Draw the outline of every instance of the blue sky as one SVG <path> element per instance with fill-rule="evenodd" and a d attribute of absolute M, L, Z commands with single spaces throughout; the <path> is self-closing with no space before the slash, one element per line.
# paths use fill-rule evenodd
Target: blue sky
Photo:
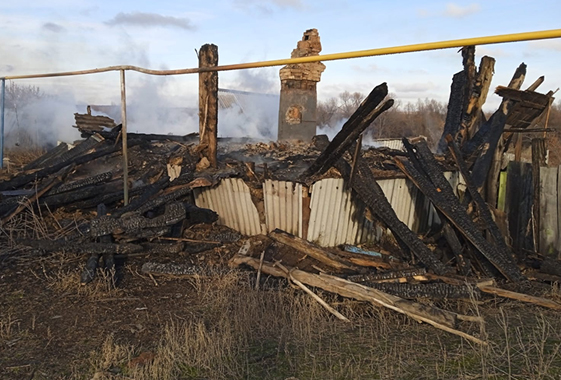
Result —
<path fill-rule="evenodd" d="M 129 64 L 158 69 L 197 67 L 196 51 L 204 42 L 218 45 L 221 64 L 287 58 L 306 29 L 317 28 L 321 37 L 324 54 L 452 39 L 560 28 L 560 2 L 553 0 L 535 2 L 515 0 L 495 0 L 467 2 L 396 0 L 392 1 L 280 0 L 147 1 L 30 0 L 26 1 L 1 1 L 0 6 L 0 76 L 44 72 L 79 70 L 112 65 Z M 456 49 L 329 62 L 317 90 L 321 100 L 346 90 L 367 93 L 376 85 L 385 81 L 396 98 L 402 103 L 427 98 L 447 101 L 452 74 L 461 69 L 461 58 Z M 542 91 L 561 87 L 561 39 L 483 46 L 476 50 L 477 61 L 485 54 L 497 59 L 493 86 L 507 84 L 515 68 L 523 61 L 528 65 L 527 85 L 541 75 L 547 76 Z M 119 101 L 118 72 L 73 78 L 28 80 L 17 83 L 37 85 L 49 92 L 71 92 L 77 102 L 106 104 Z M 127 88 L 131 97 L 146 101 L 159 97 L 172 104 L 196 106 L 197 77 L 193 75 L 179 77 L 149 78 L 141 74 L 127 73 Z M 220 74 L 220 87 L 270 92 L 279 91 L 278 67 Z M 488 99 L 488 108 L 496 105 L 499 99 L 495 96 Z"/>

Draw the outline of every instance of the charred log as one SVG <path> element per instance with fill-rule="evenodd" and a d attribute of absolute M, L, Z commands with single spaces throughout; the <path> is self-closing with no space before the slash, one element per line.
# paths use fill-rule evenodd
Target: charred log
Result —
<path fill-rule="evenodd" d="M 519 281 L 524 279 L 518 268 L 514 263 L 511 257 L 506 256 L 493 245 L 488 242 L 481 234 L 477 227 L 469 217 L 466 211 L 461 205 L 458 199 L 453 195 L 453 191 L 449 183 L 441 187 L 437 187 L 423 174 L 418 171 L 409 161 L 396 159 L 398 165 L 407 176 L 433 203 L 462 234 L 468 240 L 507 278 L 513 281 Z M 436 173 L 434 174 L 443 177 L 442 173 Z"/>
<path fill-rule="evenodd" d="M 452 285 L 444 283 L 416 284 L 380 283 L 372 282 L 374 283 L 366 283 L 365 285 L 399 297 L 407 299 L 428 298 L 432 300 L 457 299 L 480 299 L 480 291 L 476 288 L 465 286 Z"/>
<path fill-rule="evenodd" d="M 404 279 L 410 279 L 417 276 L 424 276 L 427 272 L 425 268 L 412 268 L 408 269 L 394 271 L 390 271 L 378 273 L 364 274 L 347 276 L 347 280 L 359 283 L 365 283 L 384 282 L 393 280 Z"/>
<path fill-rule="evenodd" d="M 359 159 L 357 163 L 357 170 L 351 186 L 357 193 L 362 200 L 383 223 L 388 226 L 392 232 L 423 264 L 430 268 L 437 274 L 445 274 L 451 270 L 437 259 L 424 243 L 420 240 L 416 234 L 407 227 L 397 216 L 391 205 L 385 196 L 381 188 L 376 181 L 370 169 Z M 343 176 L 347 178 L 350 172 L 350 166 L 344 161 L 339 159 L 336 166 Z"/>
<path fill-rule="evenodd" d="M 101 183 L 108 182 L 112 177 L 112 172 L 106 172 L 97 175 L 85 178 L 84 179 L 68 183 L 64 183 L 48 192 L 47 195 L 54 195 L 82 188 L 88 186 L 96 185 Z"/>
<path fill-rule="evenodd" d="M 373 89 L 373 90 L 343 126 L 340 132 L 335 136 L 333 140 L 314 162 L 306 171 L 301 178 L 308 178 L 314 175 L 321 174 L 325 172 L 335 164 L 335 163 L 356 140 L 363 131 L 382 113 L 393 105 L 393 100 L 389 100 L 380 107 L 377 107 L 387 95 L 388 91 L 386 83 L 383 83 Z"/>
<path fill-rule="evenodd" d="M 186 218 L 186 209 L 184 204 L 179 202 L 175 202 L 166 204 L 164 214 L 150 219 L 140 216 L 133 216 L 126 218 L 116 218 L 112 216 L 102 216 L 92 221 L 90 231 L 90 236 L 97 237 L 113 234 L 121 234 L 128 235 L 138 233 L 143 229 L 156 228 L 170 226 L 183 220 Z"/>

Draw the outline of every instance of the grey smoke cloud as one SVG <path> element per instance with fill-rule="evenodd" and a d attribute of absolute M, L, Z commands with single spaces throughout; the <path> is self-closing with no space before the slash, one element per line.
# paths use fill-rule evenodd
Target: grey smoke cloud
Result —
<path fill-rule="evenodd" d="M 58 24 L 51 22 L 47 22 L 42 25 L 42 29 L 49 32 L 58 33 L 65 32 L 66 30 L 64 27 Z"/>
<path fill-rule="evenodd" d="M 124 25 L 142 27 L 173 27 L 188 30 L 195 30 L 196 28 L 188 18 L 181 18 L 170 16 L 165 16 L 154 13 L 136 12 L 126 13 L 120 12 L 113 18 L 105 22 L 105 24 L 112 26 Z"/>

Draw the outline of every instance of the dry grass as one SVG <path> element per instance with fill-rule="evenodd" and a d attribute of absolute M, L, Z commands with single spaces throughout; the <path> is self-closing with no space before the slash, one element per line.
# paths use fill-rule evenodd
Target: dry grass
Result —
<path fill-rule="evenodd" d="M 561 323 L 554 314 L 538 314 L 522 317 L 517 309 L 503 309 L 495 316 L 486 315 L 489 347 L 480 347 L 388 311 L 353 301 L 339 302 L 327 293 L 321 295 L 354 321 L 352 326 L 336 320 L 309 297 L 298 290 L 280 284 L 270 284 L 262 291 L 254 291 L 247 274 L 242 272 L 231 272 L 208 280 L 195 280 L 194 284 L 204 301 L 194 317 L 180 323 L 171 321 L 162 328 L 161 340 L 152 350 L 149 359 L 138 365 L 130 365 L 141 352 L 139 348 L 116 342 L 110 337 L 99 351 L 92 353 L 92 370 L 97 380 L 124 378 L 140 380 L 149 379 L 283 379 L 294 377 L 301 379 L 557 379 L 561 374 Z"/>

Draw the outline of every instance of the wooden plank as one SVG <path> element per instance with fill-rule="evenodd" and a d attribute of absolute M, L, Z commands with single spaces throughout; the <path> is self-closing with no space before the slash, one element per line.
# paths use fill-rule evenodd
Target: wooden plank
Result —
<path fill-rule="evenodd" d="M 334 254 L 314 244 L 279 229 L 276 229 L 269 233 L 269 237 L 278 242 L 289 246 L 333 268 L 340 270 L 354 270 L 354 266 L 346 260 L 338 257 Z"/>
<path fill-rule="evenodd" d="M 482 107 L 486 100 L 494 72 L 495 59 L 491 57 L 486 56 L 482 57 L 477 75 L 475 79 L 474 87 L 471 93 L 471 97 L 468 104 L 465 121 L 467 132 L 467 138 L 468 140 L 475 135 L 481 121 Z"/>
<path fill-rule="evenodd" d="M 499 181 L 499 189 L 498 198 L 497 209 L 504 212 L 505 211 L 506 195 L 507 173 L 506 171 L 502 171 L 500 174 Z"/>
<path fill-rule="evenodd" d="M 561 310 L 561 304 L 551 300 L 545 298 L 532 296 L 525 294 L 515 292 L 490 286 L 477 286 L 483 292 L 498 295 L 502 297 L 513 299 L 528 303 L 534 304 L 555 310 Z"/>
<path fill-rule="evenodd" d="M 539 213 L 540 217 L 539 222 L 539 252 L 545 255 L 556 257 L 559 253 L 557 249 L 558 231 L 558 167 L 551 168 L 545 167 L 540 167 L 540 193 Z"/>
<path fill-rule="evenodd" d="M 540 237 L 540 224 L 541 220 L 540 211 L 540 203 L 541 205 L 540 196 L 541 193 L 540 188 L 540 168 L 546 165 L 545 162 L 545 138 L 534 138 L 532 141 L 532 168 L 533 190 L 533 232 L 534 240 L 537 246 L 536 249 L 541 252 L 539 248 Z"/>
<path fill-rule="evenodd" d="M 507 213 L 510 233 L 513 251 L 521 258 L 525 257 L 525 251 L 534 251 L 534 245 L 531 225 L 532 217 L 532 204 L 533 196 L 532 173 L 532 165 L 528 163 L 516 162 L 514 161 L 509 163 L 507 170 L 507 178 L 505 204 L 505 212 Z"/>
<path fill-rule="evenodd" d="M 270 263 L 264 262 L 262 268 L 264 273 L 275 276 L 295 279 L 304 284 L 338 294 L 342 296 L 368 302 L 385 307 L 408 316 L 419 322 L 424 322 L 443 330 L 452 333 L 479 344 L 486 345 L 487 343 L 463 332 L 455 329 L 458 319 L 482 323 L 481 318 L 461 315 L 431 306 L 419 304 L 399 297 L 340 278 L 334 276 L 313 274 L 293 268 L 288 268 L 289 275 L 284 271 Z M 251 257 L 237 255 L 229 261 L 232 266 L 238 266 L 244 264 L 258 269 L 260 264 L 258 260 Z"/>

